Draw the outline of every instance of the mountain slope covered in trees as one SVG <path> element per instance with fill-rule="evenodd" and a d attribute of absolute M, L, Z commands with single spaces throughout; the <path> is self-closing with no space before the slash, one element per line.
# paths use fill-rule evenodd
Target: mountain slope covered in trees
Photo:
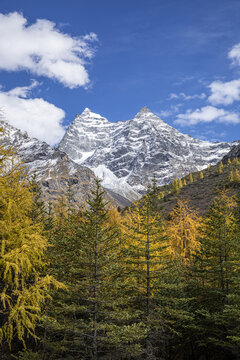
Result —
<path fill-rule="evenodd" d="M 238 193 L 240 186 L 240 159 L 232 157 L 230 151 L 230 158 L 224 157 L 225 161 L 213 166 L 211 166 L 201 171 L 195 172 L 187 176 L 180 179 L 175 178 L 172 184 L 160 187 L 158 187 L 158 205 L 167 216 L 176 204 L 177 199 L 187 199 L 191 207 L 197 210 L 201 214 L 205 215 L 208 211 L 212 202 L 221 190 L 227 190 L 231 195 L 235 195 Z"/>

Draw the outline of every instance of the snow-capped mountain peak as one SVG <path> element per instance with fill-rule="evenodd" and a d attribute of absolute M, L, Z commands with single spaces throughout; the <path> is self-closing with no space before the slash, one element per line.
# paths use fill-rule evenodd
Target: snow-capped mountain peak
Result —
<path fill-rule="evenodd" d="M 106 119 L 103 117 L 99 114 L 92 112 L 89 108 L 85 108 L 81 115 L 79 116 L 78 114 L 78 117 L 89 119 Z"/>
<path fill-rule="evenodd" d="M 72 122 L 58 148 L 67 153 L 71 159 L 78 163 L 86 166 L 93 170 L 95 174 L 104 178 L 105 186 L 126 197 L 126 191 L 131 189 L 136 192 L 143 192 L 150 183 L 155 172 L 158 185 L 169 183 L 176 177 L 181 177 L 191 172 L 207 167 L 210 163 L 215 164 L 231 149 L 234 143 L 212 143 L 199 140 L 183 134 L 166 123 L 145 106 L 136 115 L 133 119 L 111 123 L 105 118 L 86 109 Z"/>
<path fill-rule="evenodd" d="M 164 128 L 165 130 L 166 131 L 170 132 L 174 131 L 177 132 L 179 131 L 175 129 L 162 120 L 160 117 L 151 112 L 147 106 L 145 106 L 138 112 L 132 120 L 133 123 L 135 121 L 141 123 L 146 123 L 145 127 L 146 126 L 156 127 L 162 131 Z"/>
<path fill-rule="evenodd" d="M 144 120 L 144 118 L 157 118 L 157 116 L 152 112 L 151 112 L 147 106 L 144 106 L 144 107 L 140 109 L 138 113 L 136 114 L 134 118 L 138 118 L 142 120 Z"/>

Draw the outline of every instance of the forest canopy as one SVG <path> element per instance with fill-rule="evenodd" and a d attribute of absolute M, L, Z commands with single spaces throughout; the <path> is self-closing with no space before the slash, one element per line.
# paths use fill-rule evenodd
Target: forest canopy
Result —
<path fill-rule="evenodd" d="M 24 167 L 12 150 L 1 146 L 0 151 L 0 313 L 1 359 L 43 360 L 76 359 L 210 359 L 238 359 L 240 355 L 240 227 L 239 198 L 221 190 L 214 200 L 207 215 L 200 217 L 196 211 L 191 209 L 187 201 L 180 199 L 168 217 L 162 215 L 157 199 L 161 194 L 155 183 L 149 187 L 147 194 L 129 208 L 119 212 L 116 208 L 107 203 L 100 180 L 96 180 L 95 189 L 85 204 L 75 204 L 70 188 L 66 195 L 60 198 L 56 204 L 47 204 L 42 201 L 41 188 L 35 177 L 29 178 Z M 183 184 L 176 180 L 173 186 L 176 196 Z M 218 170 L 222 173 L 222 164 Z"/>

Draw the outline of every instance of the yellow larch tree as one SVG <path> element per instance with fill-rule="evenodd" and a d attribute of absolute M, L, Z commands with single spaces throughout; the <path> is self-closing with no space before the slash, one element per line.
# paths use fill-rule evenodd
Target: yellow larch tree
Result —
<path fill-rule="evenodd" d="M 218 167 L 218 173 L 221 174 L 222 174 L 223 170 L 223 165 L 222 161 L 221 161 Z"/>
<path fill-rule="evenodd" d="M 179 194 L 180 191 L 179 182 L 177 178 L 174 178 L 172 185 L 173 189 L 173 193 Z"/>
<path fill-rule="evenodd" d="M 47 239 L 42 236 L 42 224 L 33 222 L 30 215 L 30 211 L 32 207 L 33 195 L 29 190 L 29 183 L 26 178 L 24 167 L 14 154 L 12 150 L 7 150 L 4 146 L 0 146 L 0 310 L 1 314 L 0 327 L 0 343 L 7 342 L 10 348 L 14 338 L 20 340 L 25 346 L 25 341 L 28 336 L 36 337 L 34 331 L 37 323 L 41 318 L 41 310 L 46 300 L 50 298 L 48 291 L 52 285 L 57 287 L 62 285 L 49 275 L 43 276 L 42 271 L 45 264 L 44 259 L 44 254 L 48 246 Z"/>
<path fill-rule="evenodd" d="M 239 159 L 238 158 L 234 158 L 232 162 L 234 165 L 239 165 Z"/>
<path fill-rule="evenodd" d="M 191 172 L 189 175 L 189 182 L 192 183 L 193 183 L 193 176 Z"/>
<path fill-rule="evenodd" d="M 240 181 L 240 177 L 239 170 L 237 169 L 235 169 L 234 174 L 234 181 L 239 182 Z"/>
<path fill-rule="evenodd" d="M 232 169 L 229 174 L 229 181 L 232 182 L 234 181 L 234 173 Z"/>
<path fill-rule="evenodd" d="M 173 256 L 180 257 L 186 262 L 188 262 L 192 256 L 194 254 L 198 251 L 200 246 L 199 237 L 199 227 L 201 222 L 201 218 L 197 214 L 195 211 L 190 209 L 186 200 L 178 200 L 177 204 L 173 210 L 170 214 L 171 219 L 168 224 L 168 229 L 169 239 Z"/>

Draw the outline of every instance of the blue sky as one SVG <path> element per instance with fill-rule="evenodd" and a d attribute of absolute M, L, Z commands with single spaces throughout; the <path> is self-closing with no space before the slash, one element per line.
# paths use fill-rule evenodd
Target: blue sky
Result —
<path fill-rule="evenodd" d="M 14 125 L 28 131 L 32 135 L 53 144 L 60 140 L 66 126 L 80 113 L 87 107 L 113 121 L 131 119 L 145 104 L 165 121 L 183 132 L 198 138 L 214 141 L 232 141 L 240 138 L 240 1 L 230 0 L 194 1 L 164 0 L 83 0 L 42 0 L 41 2 L 28 0 L 0 0 L 0 106 L 3 110 L 5 118 Z"/>

